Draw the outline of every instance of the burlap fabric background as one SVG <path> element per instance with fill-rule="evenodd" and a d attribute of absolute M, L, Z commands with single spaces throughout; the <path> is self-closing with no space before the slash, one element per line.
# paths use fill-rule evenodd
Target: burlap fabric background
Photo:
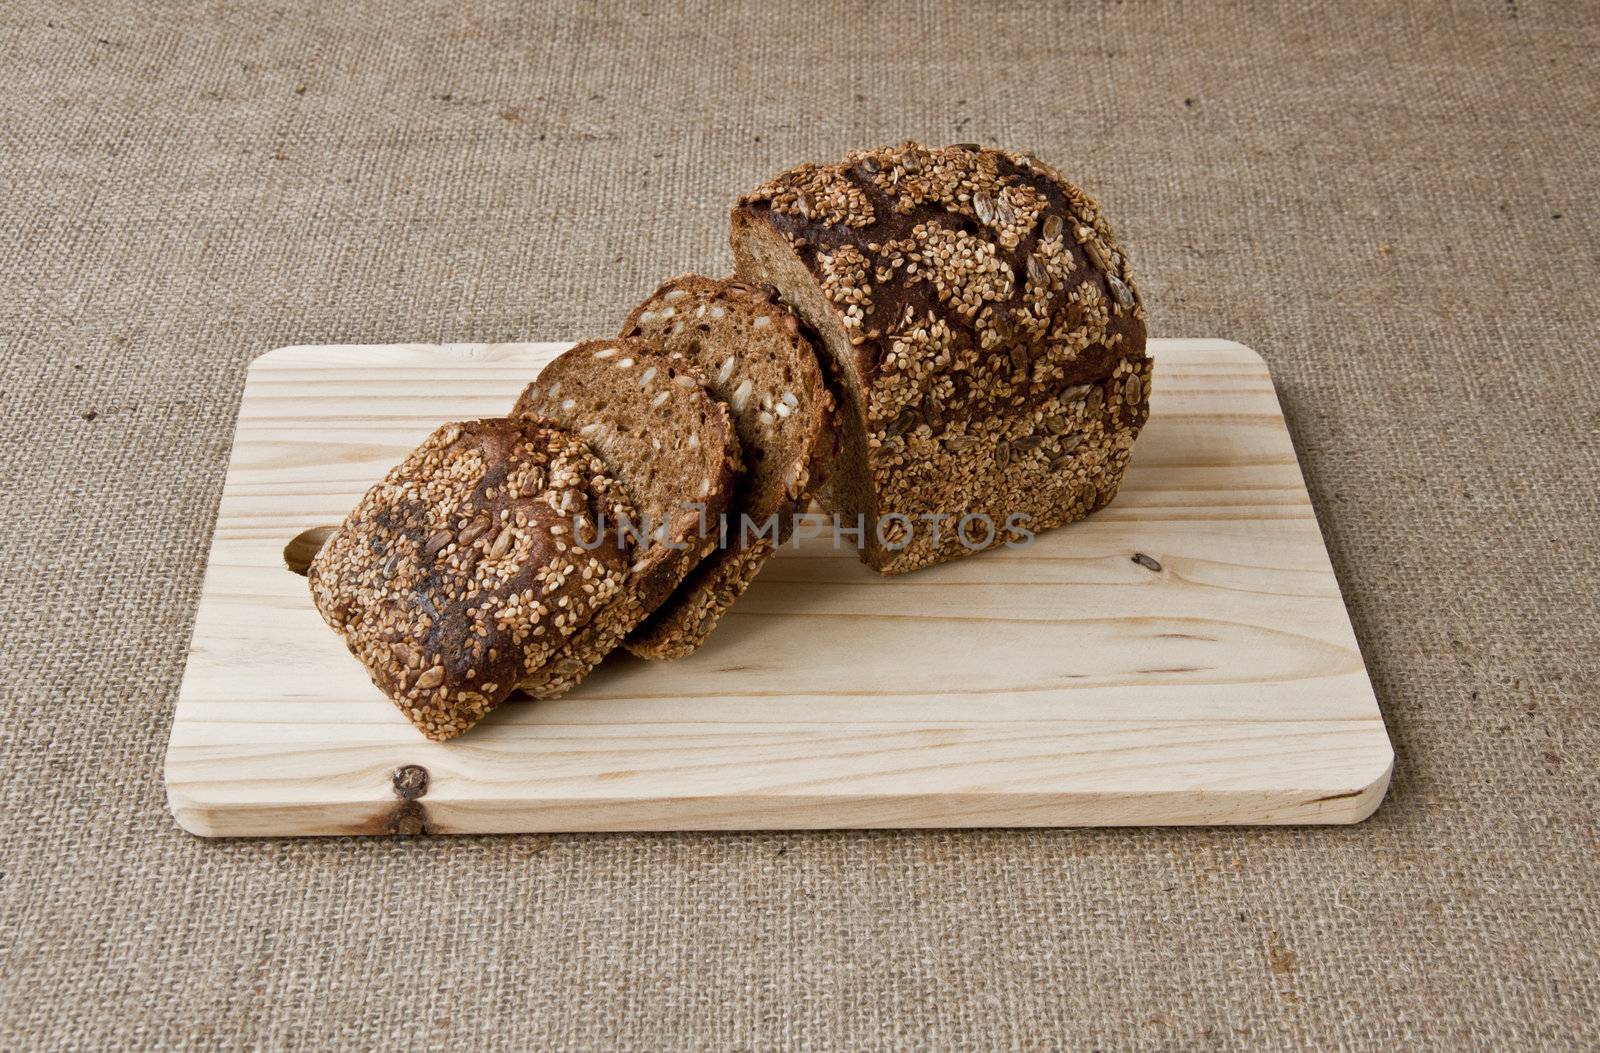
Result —
<path fill-rule="evenodd" d="M 944 4 L 610 10 L 499 5 L 11 3 L 0 7 L 0 289 L 6 558 L 0 562 L 5 811 L 0 1046 L 52 1047 L 969 1048 L 1291 1046 L 1594 1047 L 1596 1026 L 1597 547 L 1600 12 L 1593 4 L 1307 5 L 1257 8 Z M 1234 337 L 1270 360 L 1399 757 L 1391 798 L 1368 824 L 1334 829 L 919 832 L 208 842 L 180 833 L 165 812 L 160 767 L 244 371 L 257 352 L 292 342 L 553 340 L 602 333 L 663 275 L 727 266 L 724 210 L 735 191 L 793 162 L 905 135 L 1034 147 L 1098 194 L 1133 248 L 1157 335 Z"/>

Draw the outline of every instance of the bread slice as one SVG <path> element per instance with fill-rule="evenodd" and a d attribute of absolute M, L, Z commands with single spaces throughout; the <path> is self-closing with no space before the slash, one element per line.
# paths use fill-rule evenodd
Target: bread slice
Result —
<path fill-rule="evenodd" d="M 580 679 L 641 620 L 657 609 L 718 543 L 718 520 L 727 512 L 742 466 L 739 443 L 727 407 L 708 393 L 700 373 L 684 361 L 668 359 L 654 343 L 639 338 L 580 343 L 552 362 L 518 399 L 513 415 L 550 416 L 592 445 L 609 473 L 619 480 L 640 514 L 633 524 L 647 534 L 634 556 L 628 590 L 632 607 L 617 607 L 584 638 L 575 641 L 542 682 L 529 682 L 524 689 L 537 696 L 561 692 L 573 677 Z"/>
<path fill-rule="evenodd" d="M 739 597 L 774 550 L 774 539 L 762 530 L 769 518 L 777 524 L 776 543 L 789 537 L 792 517 L 825 469 L 833 451 L 832 400 L 813 348 L 795 316 L 775 303 L 767 292 L 740 282 L 689 274 L 668 281 L 631 313 L 621 330 L 624 337 L 642 336 L 657 344 L 670 359 L 691 363 L 705 375 L 710 392 L 729 406 L 748 469 L 734 497 L 726 544 L 706 559 L 663 606 L 629 637 L 626 647 L 636 655 L 656 660 L 685 657 L 703 643 L 727 608 Z M 753 529 L 743 530 L 739 515 L 748 516 Z"/>
<path fill-rule="evenodd" d="M 479 721 L 524 682 L 553 683 L 551 663 L 596 620 L 627 608 L 632 546 L 609 525 L 637 515 L 625 489 L 584 442 L 551 421 L 496 419 L 443 425 L 368 492 L 310 563 L 308 579 L 315 605 L 384 692 L 430 740 L 454 739 Z M 592 548 L 574 543 L 574 529 L 607 530 Z"/>

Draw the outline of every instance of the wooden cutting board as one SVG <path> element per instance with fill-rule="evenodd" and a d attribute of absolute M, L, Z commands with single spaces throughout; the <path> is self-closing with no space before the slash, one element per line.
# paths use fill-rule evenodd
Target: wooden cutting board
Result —
<path fill-rule="evenodd" d="M 364 491 L 441 421 L 500 415 L 561 344 L 291 347 L 265 354 L 250 367 L 165 767 L 170 807 L 184 829 L 207 836 L 370 833 L 1357 822 L 1374 811 L 1388 784 L 1392 752 L 1264 361 L 1242 345 L 1219 340 L 1156 340 L 1152 412 L 1119 497 L 1106 510 L 1036 541 L 896 578 L 879 578 L 824 535 L 774 559 L 703 650 L 676 664 L 613 656 L 580 689 L 558 701 L 509 703 L 460 740 L 428 743 L 381 695 L 312 608 L 304 578 L 285 567 L 285 547 L 303 530 L 337 523 Z"/>

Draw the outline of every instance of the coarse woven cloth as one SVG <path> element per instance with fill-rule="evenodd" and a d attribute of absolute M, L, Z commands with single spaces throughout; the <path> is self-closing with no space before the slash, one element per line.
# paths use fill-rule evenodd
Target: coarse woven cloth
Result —
<path fill-rule="evenodd" d="M 548 1049 L 1427 1047 L 1594 1049 L 1597 1026 L 1597 547 L 1600 409 L 1600 7 L 1592 3 L 1055 5 L 1001 3 L 641 5 L 10 2 L 0 6 L 0 340 L 6 559 L 0 562 L 0 708 L 4 785 L 0 1045 L 8 1048 L 485 1047 Z M 165 811 L 161 765 L 246 364 L 286 343 L 563 339 L 602 334 L 664 276 L 728 268 L 725 210 L 735 194 L 791 164 L 904 137 L 1025 147 L 1058 164 L 1100 199 L 1130 248 L 1157 336 L 1228 336 L 1269 359 L 1398 756 L 1391 797 L 1371 821 L 1353 828 L 773 833 L 208 842 L 182 834 Z"/>

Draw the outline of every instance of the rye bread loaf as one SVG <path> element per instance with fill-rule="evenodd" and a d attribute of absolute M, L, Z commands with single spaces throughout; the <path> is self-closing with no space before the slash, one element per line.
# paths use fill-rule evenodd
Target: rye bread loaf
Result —
<path fill-rule="evenodd" d="M 308 580 L 316 608 L 366 667 L 374 682 L 429 739 L 447 740 L 468 730 L 526 680 L 545 685 L 555 679 L 550 664 L 601 615 L 626 600 L 633 553 L 626 539 L 614 534 L 590 549 L 574 543 L 574 530 L 636 516 L 625 490 L 581 439 L 548 421 L 496 419 L 449 424 L 438 429 L 363 497 L 309 565 Z"/>
<path fill-rule="evenodd" d="M 844 447 L 823 498 L 826 507 L 867 524 L 863 559 L 882 573 L 901 573 L 1022 536 L 1005 528 L 1010 521 L 1033 533 L 1081 518 L 1115 497 L 1136 436 L 1147 417 L 1151 364 L 1145 353 L 1145 314 L 1124 256 L 1098 206 L 1050 166 L 1024 155 L 966 145 L 933 149 L 911 143 L 853 152 L 837 165 L 799 165 L 741 198 L 733 211 L 731 240 L 740 279 L 771 284 L 819 337 L 843 400 Z M 925 516 L 946 517 L 937 533 Z"/>
<path fill-rule="evenodd" d="M 667 281 L 629 315 L 622 328 L 622 337 L 642 336 L 657 345 L 670 359 L 689 363 L 704 375 L 710 392 L 729 406 L 746 466 L 730 507 L 726 542 L 693 571 L 671 598 L 628 638 L 627 647 L 633 654 L 652 659 L 674 659 L 688 655 L 705 641 L 724 612 L 740 596 L 768 557 L 790 535 L 793 514 L 808 498 L 813 481 L 821 477 L 834 450 L 834 429 L 829 425 L 833 402 L 814 351 L 797 318 L 770 299 L 766 291 L 738 282 L 690 274 Z"/>
<path fill-rule="evenodd" d="M 519 397 L 512 415 L 548 417 L 561 423 L 592 446 L 610 474 L 619 480 L 640 514 L 632 524 L 645 534 L 634 557 L 629 587 L 640 619 L 655 611 L 717 543 L 717 520 L 726 512 L 742 467 L 738 441 L 726 406 L 708 393 L 698 372 L 683 362 L 670 360 L 651 342 L 641 339 L 582 342 L 552 361 Z M 599 655 L 575 655 L 580 662 Z"/>

